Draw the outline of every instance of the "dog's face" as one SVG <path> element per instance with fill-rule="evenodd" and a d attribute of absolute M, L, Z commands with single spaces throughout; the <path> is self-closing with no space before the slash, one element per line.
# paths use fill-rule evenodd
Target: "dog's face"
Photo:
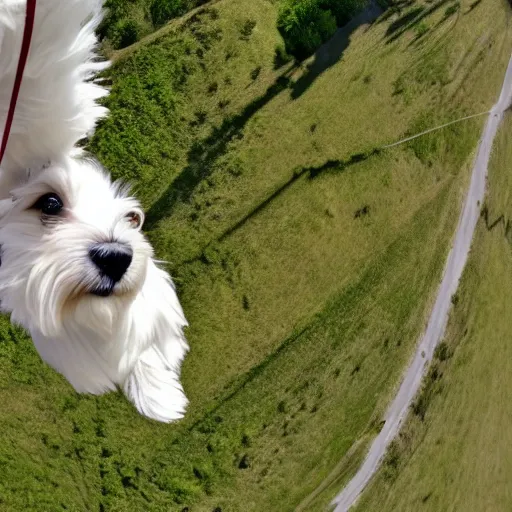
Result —
<path fill-rule="evenodd" d="M 14 320 L 27 325 L 34 325 L 46 336 L 58 334 L 64 318 L 82 322 L 101 315 L 102 326 L 113 325 L 112 317 L 120 308 L 128 307 L 143 285 L 152 249 L 142 234 L 143 213 L 137 201 L 127 195 L 127 189 L 110 181 L 109 177 L 93 163 L 82 160 L 70 160 L 61 165 L 50 165 L 28 180 L 27 184 L 12 191 L 12 199 L 4 200 L 4 214 L 0 221 L 1 264 L 0 269 L 0 297 L 3 309 L 12 312 Z M 105 322 L 105 317 L 110 317 L 110 322 Z"/>

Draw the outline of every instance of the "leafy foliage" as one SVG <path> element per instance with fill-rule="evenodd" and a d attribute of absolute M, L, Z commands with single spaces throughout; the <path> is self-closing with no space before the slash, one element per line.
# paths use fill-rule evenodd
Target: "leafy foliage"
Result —
<path fill-rule="evenodd" d="M 188 10 L 190 2 L 186 0 L 152 0 L 150 7 L 151 18 L 155 27 L 161 26 L 171 19 L 183 15 Z"/>
<path fill-rule="evenodd" d="M 281 9 L 278 21 L 278 28 L 285 42 L 287 51 L 299 59 L 303 59 L 309 56 L 322 44 L 332 37 L 337 27 L 345 24 L 360 10 L 366 5 L 366 0 L 288 0 Z"/>
<path fill-rule="evenodd" d="M 106 0 L 105 5 L 107 13 L 103 21 L 98 28 L 98 35 L 108 46 L 114 49 L 122 49 L 136 42 L 146 35 L 154 31 L 171 20 L 183 15 L 192 9 L 204 3 L 206 0 Z"/>
<path fill-rule="evenodd" d="M 177 104 L 179 100 L 179 92 L 186 82 L 187 58 L 185 54 L 185 46 L 181 41 L 171 40 L 168 44 L 152 45 L 143 48 L 129 59 L 118 64 L 110 71 L 116 75 L 116 79 L 106 103 L 112 114 L 100 123 L 95 136 L 90 143 L 90 150 L 99 157 L 112 173 L 115 178 L 121 178 L 137 185 L 137 189 L 142 200 L 150 198 L 162 179 L 168 178 L 162 167 L 162 163 L 172 165 L 179 147 L 179 136 L 182 127 L 178 120 Z"/>
<path fill-rule="evenodd" d="M 335 17 L 337 25 L 341 26 L 347 23 L 353 16 L 367 5 L 367 0 L 320 0 L 319 3 L 320 7 L 325 10 L 329 10 Z"/>
<path fill-rule="evenodd" d="M 132 44 L 145 34 L 150 32 L 151 28 L 144 14 L 146 0 L 106 0 L 105 5 L 106 15 L 99 27 L 97 31 L 101 40 L 107 40 L 113 49 L 123 48 Z"/>
<path fill-rule="evenodd" d="M 287 51 L 291 54 L 300 59 L 305 58 L 313 53 L 321 44 L 329 39 L 334 33 L 337 27 L 335 18 L 331 11 L 322 9 L 317 0 L 301 0 L 297 2 L 285 4 L 280 13 L 278 21 L 278 28 L 282 35 L 285 41 Z"/>

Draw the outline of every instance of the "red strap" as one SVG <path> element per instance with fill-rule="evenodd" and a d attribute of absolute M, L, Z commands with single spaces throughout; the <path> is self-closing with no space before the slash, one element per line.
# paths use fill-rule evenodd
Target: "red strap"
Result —
<path fill-rule="evenodd" d="M 26 9 L 26 18 L 21 50 L 17 70 L 7 117 L 2 139 L 2 143 L 0 149 L 0 164 L 4 155 L 13 121 L 14 113 L 21 85 L 24 70 L 27 60 L 33 30 L 36 4 L 36 0 L 27 0 Z"/>

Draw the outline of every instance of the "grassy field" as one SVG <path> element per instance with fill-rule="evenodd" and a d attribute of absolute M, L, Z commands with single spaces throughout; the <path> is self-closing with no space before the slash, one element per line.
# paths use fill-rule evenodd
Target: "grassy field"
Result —
<path fill-rule="evenodd" d="M 329 46 L 301 65 L 276 61 L 276 47 L 282 44 L 276 25 L 277 5 L 266 1 L 222 0 L 173 22 L 147 40 L 117 54 L 108 79 L 112 82 L 111 117 L 101 125 L 89 146 L 116 176 L 131 180 L 148 213 L 146 229 L 159 257 L 168 261 L 190 324 L 187 334 L 192 349 L 183 369 L 184 387 L 192 403 L 184 422 L 164 426 L 140 418 L 121 396 L 90 397 L 76 395 L 64 381 L 41 363 L 25 335 L 2 320 L 0 351 L 0 427 L 4 433 L 0 457 L 0 507 L 6 510 L 162 510 L 223 512 L 291 510 L 310 495 L 345 457 L 338 474 L 346 475 L 374 433 L 424 323 L 448 251 L 483 117 L 453 126 L 392 150 L 374 151 L 382 145 L 443 122 L 488 109 L 495 100 L 510 52 L 509 9 L 504 1 L 418 3 L 394 7 L 373 24 L 336 37 Z M 316 510 L 338 489 L 332 486 L 307 505 Z"/>
<path fill-rule="evenodd" d="M 512 284 L 511 220 L 512 214 L 511 200 L 512 180 L 509 170 L 512 153 L 512 117 L 510 113 L 499 133 L 490 170 L 487 196 L 471 255 L 450 320 L 447 336 L 428 379 L 421 400 L 422 404 L 410 418 L 400 438 L 391 451 L 382 470 L 356 510 L 367 511 L 437 511 L 441 510 L 508 511 L 512 506 L 512 495 L 509 484 L 512 473 L 510 424 L 512 415 L 507 383 L 512 372 L 509 318 L 512 311 L 512 301 L 509 291 Z"/>

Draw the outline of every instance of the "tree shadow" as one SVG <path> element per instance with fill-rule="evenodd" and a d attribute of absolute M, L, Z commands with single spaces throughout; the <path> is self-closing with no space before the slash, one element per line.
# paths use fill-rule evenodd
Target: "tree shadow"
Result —
<path fill-rule="evenodd" d="M 365 152 L 356 153 L 344 160 L 330 160 L 317 167 L 309 167 L 304 169 L 309 173 L 309 179 L 314 179 L 319 177 L 320 175 L 325 174 L 330 171 L 333 172 L 342 172 L 353 165 L 360 163 L 368 159 L 381 153 L 383 149 L 379 148 L 375 148 Z"/>
<path fill-rule="evenodd" d="M 383 12 L 382 8 L 375 2 L 371 1 L 368 7 L 344 26 L 339 28 L 331 39 L 319 48 L 313 57 L 313 61 L 307 64 L 307 69 L 299 79 L 293 84 L 291 95 L 292 99 L 297 99 L 310 87 L 320 75 L 341 60 L 344 53 L 350 42 L 350 37 L 354 31 L 362 25 L 373 23 Z"/>
<path fill-rule="evenodd" d="M 483 218 L 487 231 L 493 231 L 496 226 L 502 223 L 505 229 L 506 236 L 510 231 L 511 227 L 510 226 L 510 222 L 508 219 L 506 222 L 504 214 L 502 214 L 495 219 L 494 221 L 490 222 L 489 217 L 489 210 L 486 204 L 482 208 L 480 216 Z"/>
<path fill-rule="evenodd" d="M 494 221 L 490 222 L 489 217 L 489 211 L 487 205 L 484 204 L 480 214 L 484 221 L 486 229 L 491 232 L 499 225 L 503 225 L 503 234 L 508 243 L 512 246 L 512 224 L 511 220 L 506 218 L 504 214 L 502 214 L 495 219 Z"/>
<path fill-rule="evenodd" d="M 376 148 L 369 151 L 357 153 L 344 160 L 329 160 L 318 166 L 311 166 L 295 169 L 291 177 L 283 184 L 276 189 L 266 198 L 234 224 L 204 246 L 197 255 L 182 262 L 181 265 L 187 265 L 200 260 L 205 260 L 205 251 L 214 244 L 222 242 L 241 228 L 249 221 L 261 212 L 286 191 L 298 180 L 304 176 L 308 179 L 313 180 L 329 172 L 342 172 L 346 170 L 351 166 L 364 161 L 373 156 L 380 154 L 382 150 L 381 148 Z"/>
<path fill-rule="evenodd" d="M 155 203 L 148 210 L 146 220 L 146 229 L 150 230 L 160 219 L 171 214 L 177 203 L 189 201 L 194 191 L 201 181 L 211 175 L 216 161 L 227 152 L 228 145 L 232 141 L 243 136 L 243 130 L 248 121 L 262 108 L 286 88 L 290 86 L 290 77 L 297 65 L 294 64 L 281 75 L 280 75 L 272 85 L 268 87 L 265 93 L 246 106 L 241 113 L 225 119 L 220 127 L 214 128 L 211 134 L 204 140 L 195 142 L 190 149 L 187 156 L 187 165 Z"/>
<path fill-rule="evenodd" d="M 261 109 L 286 88 L 292 88 L 292 98 L 297 98 L 327 69 L 338 62 L 349 43 L 350 34 L 361 25 L 373 22 L 382 12 L 382 8 L 373 0 L 367 9 L 354 18 L 347 24 L 338 30 L 330 42 L 319 49 L 304 75 L 293 84 L 291 77 L 299 65 L 295 63 L 291 64 L 262 95 L 246 106 L 241 113 L 225 119 L 221 126 L 213 129 L 212 133 L 205 139 L 194 143 L 188 153 L 186 166 L 181 172 L 147 211 L 145 226 L 147 230 L 151 230 L 159 220 L 171 214 L 178 203 L 189 201 L 200 182 L 212 174 L 216 161 L 226 153 L 230 142 L 243 136 L 243 130 L 249 120 Z"/>
<path fill-rule="evenodd" d="M 454 0 L 439 0 L 427 9 L 420 7 L 416 8 L 405 14 L 400 18 L 391 24 L 386 33 L 387 40 L 385 44 L 390 44 L 398 39 L 408 30 L 418 25 L 421 21 L 435 12 L 444 5 Z M 415 40 L 420 39 L 417 36 Z M 393 31 L 391 29 L 393 25 Z"/>
<path fill-rule="evenodd" d="M 418 17 L 425 11 L 425 7 L 416 7 L 399 18 L 390 24 L 387 29 L 385 35 L 386 37 L 390 37 L 398 31 L 401 33 L 414 23 Z"/>
<path fill-rule="evenodd" d="M 265 357 L 262 361 L 251 368 L 241 376 L 238 381 L 228 393 L 223 397 L 209 410 L 204 413 L 187 428 L 190 433 L 196 429 L 210 432 L 215 429 L 210 425 L 209 419 L 216 423 L 214 415 L 228 402 L 266 370 L 270 365 L 273 362 L 292 347 L 296 343 L 301 341 L 302 336 L 306 334 L 316 323 L 314 318 L 310 323 L 297 332 L 285 339 L 275 350 Z"/>
<path fill-rule="evenodd" d="M 407 8 L 414 4 L 416 0 L 402 0 L 393 2 L 392 6 L 387 9 L 377 21 L 378 25 L 386 21 L 394 15 L 397 14 L 400 16 L 402 14 L 402 10 Z"/>

